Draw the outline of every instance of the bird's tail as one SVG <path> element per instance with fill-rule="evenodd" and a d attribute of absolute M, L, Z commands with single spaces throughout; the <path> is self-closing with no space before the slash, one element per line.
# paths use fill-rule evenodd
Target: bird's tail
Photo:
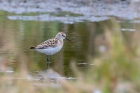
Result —
<path fill-rule="evenodd" d="M 30 49 L 35 49 L 35 47 L 30 47 Z"/>

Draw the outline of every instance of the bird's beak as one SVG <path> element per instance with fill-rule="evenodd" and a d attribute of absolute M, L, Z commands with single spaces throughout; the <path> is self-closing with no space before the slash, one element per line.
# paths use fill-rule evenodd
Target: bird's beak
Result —
<path fill-rule="evenodd" d="M 65 37 L 66 40 L 71 41 L 69 38 Z"/>

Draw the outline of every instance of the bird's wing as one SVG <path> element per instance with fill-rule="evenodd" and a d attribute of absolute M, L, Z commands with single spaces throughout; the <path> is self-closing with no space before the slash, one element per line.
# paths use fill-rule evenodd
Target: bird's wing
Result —
<path fill-rule="evenodd" d="M 45 49 L 49 47 L 56 47 L 57 43 L 58 43 L 58 39 L 50 39 L 48 40 L 47 40 L 40 44 L 35 47 L 35 49 Z"/>

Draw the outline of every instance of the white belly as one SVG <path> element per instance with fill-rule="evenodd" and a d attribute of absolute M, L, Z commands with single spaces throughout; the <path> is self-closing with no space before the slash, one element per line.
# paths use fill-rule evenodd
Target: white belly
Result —
<path fill-rule="evenodd" d="M 52 55 L 60 51 L 62 47 L 63 46 L 59 46 L 55 47 L 49 47 L 46 49 L 34 49 L 36 50 L 47 55 Z"/>

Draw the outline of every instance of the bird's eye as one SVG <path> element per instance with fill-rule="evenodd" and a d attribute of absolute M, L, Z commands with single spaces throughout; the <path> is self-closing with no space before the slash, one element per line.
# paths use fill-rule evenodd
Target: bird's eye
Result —
<path fill-rule="evenodd" d="M 65 37 L 63 34 L 61 35 L 64 37 Z"/>

